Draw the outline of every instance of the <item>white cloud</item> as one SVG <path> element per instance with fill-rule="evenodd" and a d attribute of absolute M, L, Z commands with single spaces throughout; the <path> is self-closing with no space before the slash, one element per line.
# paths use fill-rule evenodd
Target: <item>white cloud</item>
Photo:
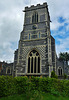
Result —
<path fill-rule="evenodd" d="M 13 54 L 15 49 L 16 49 L 18 45 L 17 43 L 20 37 L 20 32 L 21 32 L 23 28 L 24 18 L 24 12 L 23 14 L 22 9 L 23 11 L 25 6 L 35 5 L 39 3 L 41 4 L 45 2 L 47 2 L 49 10 L 52 23 L 51 24 L 51 30 L 53 30 L 54 31 L 55 29 L 55 33 L 53 35 L 55 36 L 56 33 L 56 37 L 59 34 L 64 35 L 65 33 L 64 31 L 59 33 L 56 32 L 60 26 L 64 25 L 64 23 L 69 23 L 69 0 L 1 0 L 0 3 L 0 60 L 6 60 L 11 61 L 9 60 L 13 61 L 14 57 L 13 58 L 14 54 Z M 69 37 L 68 39 L 66 38 L 65 40 L 61 39 L 60 41 L 60 45 L 58 45 L 56 46 L 58 54 L 62 49 L 62 51 L 66 51 L 66 47 L 67 48 L 69 44 L 68 45 L 68 41 Z M 58 22 L 58 17 L 63 17 L 63 18 L 67 20 L 63 23 L 62 24 Z M 66 28 L 67 31 L 69 31 L 69 24 Z M 14 44 L 15 42 L 15 46 Z"/>
<path fill-rule="evenodd" d="M 59 23 L 57 18 L 53 21 L 52 21 L 50 25 L 51 25 L 51 30 L 58 30 L 59 27 L 64 25 L 64 23 Z"/>
<path fill-rule="evenodd" d="M 59 39 L 58 37 L 58 41 L 60 42 L 59 46 L 57 43 L 56 47 L 56 51 L 58 55 L 60 52 L 69 52 L 69 37 L 68 37 L 64 39 Z"/>

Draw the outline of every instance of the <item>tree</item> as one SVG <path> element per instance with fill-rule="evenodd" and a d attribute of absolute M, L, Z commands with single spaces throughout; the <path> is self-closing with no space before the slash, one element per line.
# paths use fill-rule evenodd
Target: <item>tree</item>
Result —
<path fill-rule="evenodd" d="M 59 55 L 59 59 L 62 63 L 63 61 L 63 66 L 64 68 L 64 64 L 65 58 L 64 53 L 59 52 L 61 53 Z"/>
<path fill-rule="evenodd" d="M 69 53 L 66 52 L 64 53 L 66 64 L 68 66 L 69 57 Z"/>
<path fill-rule="evenodd" d="M 59 55 L 59 60 L 63 62 L 63 66 L 65 61 L 66 62 L 66 66 L 68 66 L 69 57 L 69 53 L 65 52 L 61 53 L 61 51 Z"/>
<path fill-rule="evenodd" d="M 59 56 L 59 60 L 64 62 L 65 60 L 65 58 L 64 53 L 62 53 L 60 52 Z"/>

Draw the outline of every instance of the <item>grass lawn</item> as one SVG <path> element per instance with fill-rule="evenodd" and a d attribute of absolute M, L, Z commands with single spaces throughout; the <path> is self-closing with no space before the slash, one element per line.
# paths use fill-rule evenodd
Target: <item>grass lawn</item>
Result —
<path fill-rule="evenodd" d="M 31 97 L 28 95 L 28 96 L 21 94 L 23 95 L 16 95 L 5 97 L 0 98 L 0 100 L 69 100 L 69 97 L 56 96 L 55 96 L 51 94 L 46 94 L 40 95 L 40 93 L 38 97 L 37 93 L 35 96 Z M 36 97 L 36 95 L 37 95 L 37 96 Z"/>

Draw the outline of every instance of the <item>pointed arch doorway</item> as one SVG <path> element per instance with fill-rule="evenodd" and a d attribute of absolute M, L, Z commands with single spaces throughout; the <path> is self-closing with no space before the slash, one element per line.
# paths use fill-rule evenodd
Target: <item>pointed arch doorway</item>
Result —
<path fill-rule="evenodd" d="M 40 73 L 40 57 L 39 53 L 35 50 L 33 50 L 29 53 L 28 60 L 28 64 L 27 73 Z"/>

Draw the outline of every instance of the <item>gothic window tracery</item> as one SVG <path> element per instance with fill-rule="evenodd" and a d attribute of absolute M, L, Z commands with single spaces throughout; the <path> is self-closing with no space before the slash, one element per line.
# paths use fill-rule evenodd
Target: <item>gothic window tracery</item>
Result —
<path fill-rule="evenodd" d="M 26 72 L 31 73 L 40 73 L 40 58 L 39 54 L 36 50 L 32 50 L 29 55 L 28 60 L 28 71 Z"/>

